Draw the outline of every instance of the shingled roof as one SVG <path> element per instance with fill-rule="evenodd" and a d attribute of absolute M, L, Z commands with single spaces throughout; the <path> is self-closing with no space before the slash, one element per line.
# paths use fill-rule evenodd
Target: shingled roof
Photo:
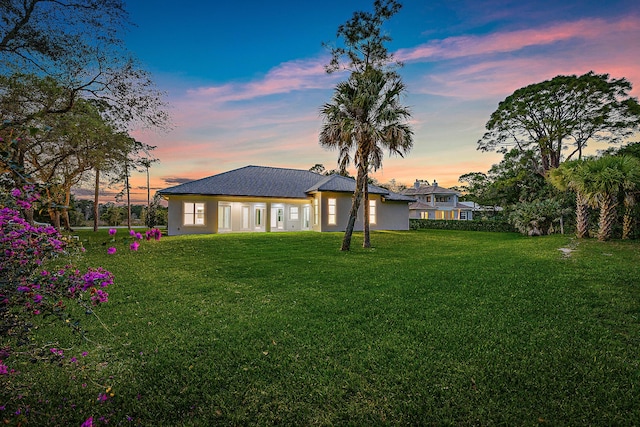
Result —
<path fill-rule="evenodd" d="M 257 166 L 252 165 L 164 189 L 158 192 L 163 195 L 214 195 L 287 198 L 307 198 L 308 194 L 316 191 L 353 192 L 355 187 L 355 179 L 337 175 L 326 176 L 304 170 Z M 404 201 L 411 201 L 415 199 L 392 192 L 380 187 L 369 185 L 369 193 L 383 195 L 387 200 Z"/>

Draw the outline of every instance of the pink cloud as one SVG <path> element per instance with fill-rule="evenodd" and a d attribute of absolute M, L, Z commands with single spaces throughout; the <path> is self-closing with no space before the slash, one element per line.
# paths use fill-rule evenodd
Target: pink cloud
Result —
<path fill-rule="evenodd" d="M 514 31 L 493 33 L 479 36 L 457 36 L 435 41 L 413 48 L 397 50 L 396 55 L 399 60 L 407 62 L 433 61 L 439 59 L 448 59 L 464 57 L 517 51 L 526 47 L 550 45 L 557 42 L 575 39 L 587 39 L 592 40 L 615 33 L 637 33 L 640 29 L 640 21 L 638 17 L 632 16 L 613 22 L 609 22 L 602 19 L 586 19 L 573 22 L 557 23 L 547 27 Z M 629 40 L 637 40 L 636 37 Z"/>
<path fill-rule="evenodd" d="M 296 90 L 319 89 L 330 88 L 336 80 L 335 76 L 326 75 L 323 65 L 327 61 L 325 57 L 308 60 L 297 60 L 284 63 L 270 70 L 264 77 L 245 83 L 235 83 L 218 86 L 201 87 L 187 92 L 191 97 L 211 99 L 218 103 L 247 100 L 265 96 L 289 93 Z"/>

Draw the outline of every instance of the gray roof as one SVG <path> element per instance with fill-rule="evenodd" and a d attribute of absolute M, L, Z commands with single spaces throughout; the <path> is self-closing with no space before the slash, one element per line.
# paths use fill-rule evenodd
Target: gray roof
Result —
<path fill-rule="evenodd" d="M 412 187 L 406 189 L 402 191 L 403 194 L 408 195 L 418 195 L 439 194 L 459 194 L 459 192 L 451 189 L 438 186 L 431 185 L 427 186 L 422 185 L 418 188 Z"/>
<path fill-rule="evenodd" d="M 348 192 L 353 193 L 355 186 L 355 179 L 337 175 L 326 176 L 303 170 L 256 166 L 251 165 L 158 191 L 163 195 L 216 195 L 289 198 L 307 198 L 309 193 L 319 191 Z M 369 185 L 369 193 L 382 195 L 388 200 L 413 202 L 413 198 L 391 192 L 381 187 Z"/>

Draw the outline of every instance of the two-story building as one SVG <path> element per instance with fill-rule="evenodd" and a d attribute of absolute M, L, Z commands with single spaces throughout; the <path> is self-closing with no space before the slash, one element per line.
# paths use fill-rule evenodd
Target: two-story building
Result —
<path fill-rule="evenodd" d="M 416 201 L 409 204 L 409 217 L 419 219 L 469 220 L 473 220 L 473 203 L 465 203 L 459 201 L 459 193 L 454 190 L 438 186 L 438 183 L 434 180 L 432 185 L 428 181 L 416 180 L 413 187 L 403 190 L 401 194 L 414 198 Z"/>

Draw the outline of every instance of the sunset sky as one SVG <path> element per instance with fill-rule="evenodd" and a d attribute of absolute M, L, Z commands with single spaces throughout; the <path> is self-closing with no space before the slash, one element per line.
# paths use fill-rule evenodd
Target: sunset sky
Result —
<path fill-rule="evenodd" d="M 372 11 L 373 0 L 326 0 L 321 2 L 242 0 L 231 2 L 204 2 L 193 0 L 127 0 L 131 19 L 137 26 L 126 34 L 126 44 L 166 94 L 175 127 L 167 133 L 137 130 L 132 134 L 140 141 L 157 146 L 154 153 L 161 161 L 151 169 L 151 191 L 248 165 L 256 165 L 307 169 L 320 162 L 328 169 L 336 168 L 337 153 L 318 146 L 318 133 L 322 123 L 319 110 L 323 103 L 329 102 L 336 83 L 347 78 L 346 74 L 327 75 L 322 67 L 330 57 L 321 42 L 336 43 L 335 30 L 358 10 Z M 559 74 L 607 73 L 616 78 L 625 77 L 634 84 L 633 96 L 640 96 L 640 5 L 637 0 L 587 1 L 442 1 L 406 0 L 401 11 L 384 27 L 393 40 L 387 47 L 406 65 L 399 71 L 408 89 L 404 103 L 411 108 L 415 146 L 405 158 L 387 157 L 374 177 L 383 183 L 392 180 L 410 185 L 416 179 L 436 180 L 443 186 L 457 185 L 459 176 L 468 172 L 486 172 L 502 156 L 475 150 L 488 119 L 500 101 L 520 87 L 550 79 Z M 145 185 L 143 174 L 135 176 L 136 187 Z M 135 200 L 146 200 L 146 191 L 139 189 Z"/>

